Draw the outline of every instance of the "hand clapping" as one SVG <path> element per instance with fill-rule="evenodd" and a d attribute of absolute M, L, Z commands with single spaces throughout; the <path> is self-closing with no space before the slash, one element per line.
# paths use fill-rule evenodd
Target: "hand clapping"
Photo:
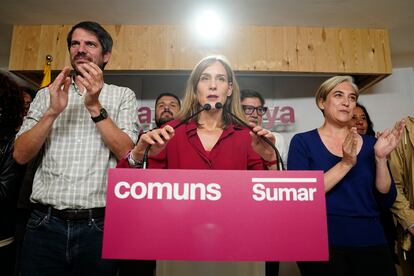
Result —
<path fill-rule="evenodd" d="M 92 107 L 99 104 L 99 96 L 102 89 L 104 85 L 103 73 L 99 66 L 92 62 L 88 62 L 90 63 L 85 63 L 78 65 L 77 69 L 79 70 L 80 75 L 77 75 L 76 78 L 86 89 L 86 93 L 84 101 L 87 108 Z"/>
<path fill-rule="evenodd" d="M 70 77 L 70 71 L 71 71 L 69 67 L 65 67 L 59 74 L 54 81 L 50 84 L 48 88 L 50 93 L 50 99 L 49 112 L 55 116 L 59 115 L 66 107 L 68 103 L 68 95 L 69 87 L 71 82 Z"/>
<path fill-rule="evenodd" d="M 346 137 L 342 146 L 343 155 L 342 160 L 346 164 L 352 166 L 356 165 L 357 159 L 357 151 L 358 139 L 358 135 L 356 127 L 351 127 L 350 131 Z"/>
<path fill-rule="evenodd" d="M 381 133 L 378 133 L 377 137 L 377 141 L 374 147 L 375 153 L 375 157 L 381 159 L 382 159 L 386 158 L 389 153 L 395 148 L 401 139 L 403 131 L 405 124 L 404 120 L 402 120 L 397 122 L 392 130 L 388 130 L 388 129 Z"/>

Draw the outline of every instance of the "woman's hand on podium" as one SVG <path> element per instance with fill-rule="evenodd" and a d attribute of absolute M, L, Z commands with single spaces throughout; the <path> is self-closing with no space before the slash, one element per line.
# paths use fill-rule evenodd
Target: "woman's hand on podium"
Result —
<path fill-rule="evenodd" d="M 158 154 L 165 148 L 168 143 L 174 136 L 175 132 L 174 128 L 169 125 L 167 125 L 162 128 L 152 130 L 145 133 L 141 135 L 139 141 L 131 152 L 132 158 L 135 160 L 142 160 L 147 146 L 151 145 L 151 148 L 149 152 L 149 156 L 154 156 Z"/>

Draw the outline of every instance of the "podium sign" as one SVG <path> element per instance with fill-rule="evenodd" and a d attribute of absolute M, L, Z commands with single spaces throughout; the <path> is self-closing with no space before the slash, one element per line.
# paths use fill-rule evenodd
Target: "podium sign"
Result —
<path fill-rule="evenodd" d="M 108 179 L 107 203 L 104 229 L 103 257 L 114 259 L 133 259 L 211 261 L 293 261 L 300 260 L 305 261 L 328 260 L 328 246 L 323 171 L 248 171 L 206 170 L 110 169 Z"/>

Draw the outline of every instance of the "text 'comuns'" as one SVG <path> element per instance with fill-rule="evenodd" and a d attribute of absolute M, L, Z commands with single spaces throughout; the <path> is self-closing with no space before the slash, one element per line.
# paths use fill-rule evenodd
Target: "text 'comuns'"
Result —
<path fill-rule="evenodd" d="M 116 196 L 121 199 L 127 198 L 130 196 L 135 199 L 154 199 L 197 200 L 208 200 L 215 201 L 220 199 L 222 195 L 220 191 L 221 188 L 219 184 L 215 183 L 206 184 L 200 183 L 170 183 L 166 182 L 162 183 L 160 182 L 151 182 L 145 183 L 141 182 L 137 182 L 130 184 L 127 182 L 123 181 L 116 183 L 114 191 Z"/>

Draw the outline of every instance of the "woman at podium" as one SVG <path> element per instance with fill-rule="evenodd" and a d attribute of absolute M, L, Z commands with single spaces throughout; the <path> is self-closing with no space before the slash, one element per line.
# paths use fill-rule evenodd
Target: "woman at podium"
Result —
<path fill-rule="evenodd" d="M 221 56 L 210 56 L 201 60 L 192 71 L 188 80 L 182 107 L 176 119 L 161 128 L 149 131 L 142 135 L 134 149 L 122 160 L 118 163 L 118 167 L 135 167 L 139 168 L 143 166 L 150 168 L 186 169 L 254 170 L 275 169 L 277 164 L 277 154 L 271 146 L 265 142 L 266 138 L 274 144 L 274 136 L 268 131 L 259 126 L 253 126 L 249 129 L 233 118 L 244 120 L 244 116 L 240 102 L 240 90 L 233 71 L 227 60 Z M 146 148 L 149 154 L 148 165 L 146 163 Z"/>

